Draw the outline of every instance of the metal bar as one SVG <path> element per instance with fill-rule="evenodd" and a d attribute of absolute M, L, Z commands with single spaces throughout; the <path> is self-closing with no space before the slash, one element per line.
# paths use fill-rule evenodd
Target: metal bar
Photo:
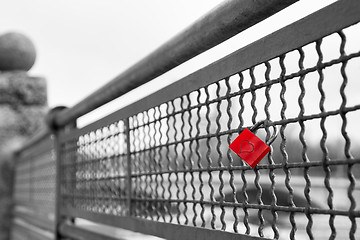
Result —
<path fill-rule="evenodd" d="M 150 221 L 151 220 L 140 219 L 133 217 L 125 217 L 98 213 L 94 213 L 73 209 L 64 209 L 66 215 L 68 215 L 85 219 L 95 222 L 125 229 L 133 231 L 160 237 L 170 240 L 196 239 L 199 240 L 215 240 L 219 239 L 236 240 L 265 240 L 269 238 L 262 238 L 246 235 L 228 232 L 223 231 L 183 225 Z"/>
<path fill-rule="evenodd" d="M 68 237 L 72 239 L 79 240 L 96 240 L 100 239 L 109 240 L 122 240 L 122 238 L 116 237 L 112 237 L 98 232 L 92 231 L 79 227 L 76 226 L 72 224 L 64 223 L 59 228 L 60 234 L 64 237 Z"/>
<path fill-rule="evenodd" d="M 130 141 L 130 131 L 129 120 L 128 118 L 124 120 L 125 130 L 126 137 L 125 138 L 126 144 L 127 164 L 127 184 L 128 184 L 127 188 L 127 192 L 128 196 L 127 195 L 128 212 L 128 216 L 131 216 L 132 214 L 132 205 L 131 201 L 132 195 L 132 177 L 131 160 Z"/>
<path fill-rule="evenodd" d="M 76 127 L 76 121 L 72 121 L 62 128 L 57 129 L 57 130 L 54 135 L 54 146 L 55 156 L 56 170 L 55 193 L 55 227 L 56 225 L 55 234 L 55 240 L 62 239 L 59 229 L 60 225 L 64 219 L 64 216 L 61 215 L 62 198 L 61 189 L 62 165 L 62 155 L 61 157 L 62 149 L 62 143 L 60 140 L 59 136 L 61 132 L 65 132 L 66 131 L 70 132 L 77 128 Z M 57 112 L 53 111 L 52 113 L 53 115 Z M 60 111 L 58 108 L 56 111 Z M 72 173 L 76 175 L 76 172 Z M 70 219 L 71 222 L 74 219 Z M 75 188 L 73 185 L 73 189 Z M 67 216 L 65 217 L 69 217 L 71 216 Z"/>
<path fill-rule="evenodd" d="M 48 218 L 42 218 L 36 215 L 27 213 L 26 212 L 14 211 L 15 218 L 16 217 L 22 219 L 27 222 L 39 228 L 50 231 L 54 231 L 55 227 L 54 222 L 53 222 Z"/>
<path fill-rule="evenodd" d="M 192 173 L 197 172 L 201 173 L 202 172 L 225 171 L 234 171 L 247 170 L 251 171 L 254 169 L 249 166 L 234 166 L 212 167 L 211 169 L 199 168 L 188 169 L 178 170 L 168 170 L 157 172 L 150 171 L 146 173 L 132 174 L 132 177 L 136 177 L 150 175 L 157 175 L 175 173 Z M 302 163 L 304 162 L 287 163 L 286 167 L 290 169 L 290 168 L 311 167 L 318 167 L 324 165 L 322 161 L 315 161 L 311 162 Z M 330 161 L 325 165 L 330 166 L 334 166 L 352 164 L 360 164 L 360 159 L 340 159 L 338 160 L 334 160 Z M 281 169 L 284 167 L 284 163 L 277 163 L 270 165 L 257 165 L 257 169 Z M 110 177 L 106 179 L 111 179 Z"/>
<path fill-rule="evenodd" d="M 345 109 L 339 110 L 341 109 L 326 112 L 302 116 L 293 118 L 289 118 L 273 122 L 271 126 L 279 126 L 291 123 L 295 123 L 299 121 L 306 121 L 324 117 L 337 115 L 341 112 L 346 113 L 360 110 L 360 104 L 355 106 L 347 107 L 343 108 Z M 86 133 L 92 130 L 98 128 L 93 128 L 93 125 L 90 125 L 83 128 L 72 131 L 67 133 L 59 134 L 60 142 L 64 142 L 75 139 L 81 135 Z M 202 135 L 196 138 L 197 139 L 203 139 L 235 133 L 239 133 L 240 132 L 247 127 L 243 126 L 240 130 L 239 128 L 226 130 L 227 131 L 222 131 L 217 133 Z M 195 140 L 194 136 L 188 138 L 181 141 L 175 141 L 167 145 L 174 145 L 186 141 L 191 141 Z M 103 120 L 108 121 L 109 120 L 107 116 Z M 138 153 L 142 151 L 140 151 L 135 151 L 132 153 Z M 156 147 L 164 147 L 162 144 Z M 115 116 L 111 116 L 112 117 L 115 122 Z M 141 150 L 143 151 L 151 149 L 149 149 Z M 120 114 L 120 110 L 117 114 Z M 107 125 L 106 123 L 103 125 Z"/>
<path fill-rule="evenodd" d="M 59 231 L 59 226 L 61 222 L 61 218 L 62 219 L 60 210 L 61 208 L 61 196 L 62 198 L 61 191 L 61 185 L 60 187 L 61 181 L 61 142 L 60 142 L 58 137 L 57 136 L 58 134 L 55 135 L 54 143 L 55 157 L 56 167 L 56 171 L 55 192 L 55 228 L 56 226 L 55 233 L 55 240 L 59 240 L 61 239 Z"/>
<path fill-rule="evenodd" d="M 265 37 L 195 72 L 164 88 L 151 95 L 144 98 L 109 115 L 83 128 L 80 132 L 86 132 L 117 121 L 133 115 L 160 104 L 198 89 L 219 80 L 249 68 L 250 67 L 266 61 L 304 45 L 308 44 L 316 39 L 321 38 L 358 22 L 358 14 L 360 10 L 360 2 L 355 0 L 340 0 L 308 16 Z M 308 72 L 299 73 L 289 77 L 297 77 Z M 64 113 L 58 117 L 65 118 L 65 112 Z M 316 72 L 316 68 L 307 70 Z M 258 87 L 265 87 L 270 82 Z M 277 79 L 274 83 L 278 83 Z"/>
<path fill-rule="evenodd" d="M 20 159 L 30 157 L 36 157 L 45 153 L 52 149 L 52 140 L 50 135 L 46 135 L 48 136 L 45 136 L 37 142 L 32 145 L 32 146 L 36 145 L 36 147 L 33 147 L 22 149 L 20 153 L 19 151 L 18 154 Z"/>
<path fill-rule="evenodd" d="M 267 1 L 257 0 L 226 0 L 212 11 L 201 18 L 196 22 L 136 64 L 96 91 L 71 108 L 57 114 L 54 120 L 56 126 L 64 126 L 68 123 L 110 101 L 151 80 L 159 76 L 184 62 L 209 49 L 276 13 L 299 0 L 271 0 Z"/>
<path fill-rule="evenodd" d="M 211 200 L 210 201 L 204 200 L 203 201 L 197 200 L 170 199 L 164 199 L 142 198 L 133 198 L 133 200 L 151 202 L 160 202 L 183 203 L 193 203 L 198 204 L 202 203 L 202 204 L 211 206 L 230 207 L 237 207 L 262 210 L 278 211 L 287 212 L 295 212 L 311 214 L 333 215 L 346 216 L 350 216 L 356 218 L 360 217 L 360 211 L 353 211 L 353 213 L 349 213 L 349 211 L 345 210 L 323 209 L 312 207 L 307 208 L 303 207 L 293 207 L 273 205 L 267 205 L 263 203 L 261 204 L 248 204 L 228 202 L 218 202 Z"/>
<path fill-rule="evenodd" d="M 53 240 L 53 238 L 49 233 L 41 231 L 40 229 L 37 229 L 29 224 L 20 223 L 16 221 L 13 224 L 13 232 L 21 231 L 22 232 L 27 235 L 25 239 L 29 239 L 28 236 L 32 237 L 30 239 L 47 240 Z"/>
<path fill-rule="evenodd" d="M 15 153 L 19 153 L 24 151 L 25 150 L 30 148 L 39 142 L 43 140 L 47 137 L 50 137 L 52 133 L 48 128 L 42 128 L 40 132 L 35 135 L 23 145 L 16 151 L 15 152 Z"/>

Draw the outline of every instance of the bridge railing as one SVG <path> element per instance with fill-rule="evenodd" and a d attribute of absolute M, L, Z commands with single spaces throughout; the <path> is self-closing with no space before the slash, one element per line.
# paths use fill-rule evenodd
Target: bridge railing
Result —
<path fill-rule="evenodd" d="M 115 227 L 169 239 L 335 239 L 355 239 L 359 234 L 357 227 L 360 220 L 359 200 L 360 154 L 358 150 L 360 140 L 357 135 L 360 104 L 357 94 L 360 47 L 357 40 L 360 17 L 360 2 L 353 0 L 343 0 L 334 3 L 219 60 L 148 96 L 82 128 L 76 128 L 76 119 L 100 106 L 164 73 L 174 67 L 273 14 L 295 1 L 234 1 L 228 1 L 178 36 L 72 108 L 52 111 L 48 118 L 50 129 L 40 134 L 17 152 L 15 191 L 16 206 L 14 223 L 17 228 L 45 238 L 96 239 L 121 239 L 116 230 L 100 231 L 103 225 Z M 269 153 L 253 170 L 227 147 L 243 129 L 253 126 L 261 120 L 268 120 L 257 134 L 266 141 L 271 137 L 273 127 L 278 127 L 280 132 Z M 16 231 L 13 239 L 21 239 L 23 235 Z"/>
<path fill-rule="evenodd" d="M 20 237 L 16 237 L 18 233 L 20 236 L 22 232 L 26 235 L 31 232 L 31 236 L 35 239 L 43 239 L 41 233 L 38 237 L 40 231 L 45 236 L 54 237 L 54 233 L 56 229 L 55 224 L 55 210 L 56 206 L 55 202 L 56 174 L 56 168 L 53 145 L 53 140 L 49 136 L 38 141 L 33 145 L 29 145 L 16 154 L 15 163 L 14 194 L 14 218 L 13 239 L 23 239 Z"/>

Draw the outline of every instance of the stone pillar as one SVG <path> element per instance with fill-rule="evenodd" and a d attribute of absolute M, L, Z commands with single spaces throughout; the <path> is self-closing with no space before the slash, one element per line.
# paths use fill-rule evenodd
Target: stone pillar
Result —
<path fill-rule="evenodd" d="M 47 104 L 46 82 L 44 78 L 31 76 L 26 72 L 33 66 L 36 56 L 35 48 L 31 41 L 24 35 L 17 33 L 8 33 L 0 36 L 0 207 L 0 240 L 9 239 L 9 229 L 11 222 L 11 210 L 12 202 L 11 198 L 12 192 L 13 166 L 11 157 L 14 150 L 18 147 L 28 138 L 35 134 L 41 128 L 45 126 L 44 117 L 48 109 Z"/>

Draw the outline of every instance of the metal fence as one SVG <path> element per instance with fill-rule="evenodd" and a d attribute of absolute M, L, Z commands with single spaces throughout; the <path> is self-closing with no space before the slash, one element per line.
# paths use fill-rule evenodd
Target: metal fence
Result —
<path fill-rule="evenodd" d="M 24 149 L 16 155 L 15 164 L 14 195 L 15 208 L 14 209 L 14 227 L 12 239 L 42 239 L 38 232 L 42 233 L 46 236 L 50 236 L 54 237 L 55 225 L 55 184 L 56 176 L 55 161 L 53 149 L 53 143 L 50 137 L 42 140 L 36 143 L 35 147 Z M 29 226 L 28 222 L 32 223 Z"/>
<path fill-rule="evenodd" d="M 66 237 L 80 240 L 82 235 L 95 238 L 95 233 L 80 227 L 78 219 L 85 219 L 97 223 L 131 230 L 170 239 L 355 239 L 360 237 L 357 227 L 360 221 L 360 210 L 357 203 L 360 198 L 360 139 L 357 135 L 360 116 L 360 100 L 358 96 L 360 55 L 359 37 L 360 2 L 351 0 L 335 3 L 311 15 L 251 44 L 155 93 L 83 128 L 69 128 L 55 131 L 55 146 L 57 165 L 57 238 Z M 269 139 L 274 126 L 280 128 L 280 133 L 267 156 L 253 170 L 227 147 L 243 129 L 248 128 L 264 119 L 269 120 L 256 134 L 265 140 Z M 41 204 L 47 186 L 41 185 L 43 177 L 38 175 L 35 179 L 27 176 L 34 170 L 26 159 L 17 162 L 17 183 L 14 196 L 22 200 L 38 192 L 36 204 Z M 83 114 L 85 110 L 79 106 L 80 110 L 68 109 L 56 115 L 53 122 L 63 125 L 71 121 L 64 116 L 75 116 Z M 39 189 L 33 193 L 19 190 L 24 183 Z M 29 149 L 37 152 L 38 144 L 33 143 Z M 34 169 L 42 170 L 41 163 Z M 35 180 L 22 181 L 26 178 Z"/>

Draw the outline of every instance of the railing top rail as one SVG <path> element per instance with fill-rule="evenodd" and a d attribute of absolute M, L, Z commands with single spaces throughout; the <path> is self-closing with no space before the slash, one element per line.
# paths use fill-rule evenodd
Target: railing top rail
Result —
<path fill-rule="evenodd" d="M 45 139 L 50 137 L 52 133 L 50 129 L 46 127 L 46 128 L 41 129 L 41 131 L 37 133 L 37 134 L 32 137 L 27 141 L 18 149 L 13 153 L 15 154 L 19 154 L 23 151 L 30 148 L 31 147 L 36 144 Z"/>
<path fill-rule="evenodd" d="M 186 29 L 160 47 L 111 81 L 72 107 L 59 112 L 54 116 L 52 125 L 62 127 L 82 116 L 111 101 L 153 79 L 213 47 L 267 18 L 299 0 L 271 0 L 267 1 L 257 0 L 226 0 Z"/>

